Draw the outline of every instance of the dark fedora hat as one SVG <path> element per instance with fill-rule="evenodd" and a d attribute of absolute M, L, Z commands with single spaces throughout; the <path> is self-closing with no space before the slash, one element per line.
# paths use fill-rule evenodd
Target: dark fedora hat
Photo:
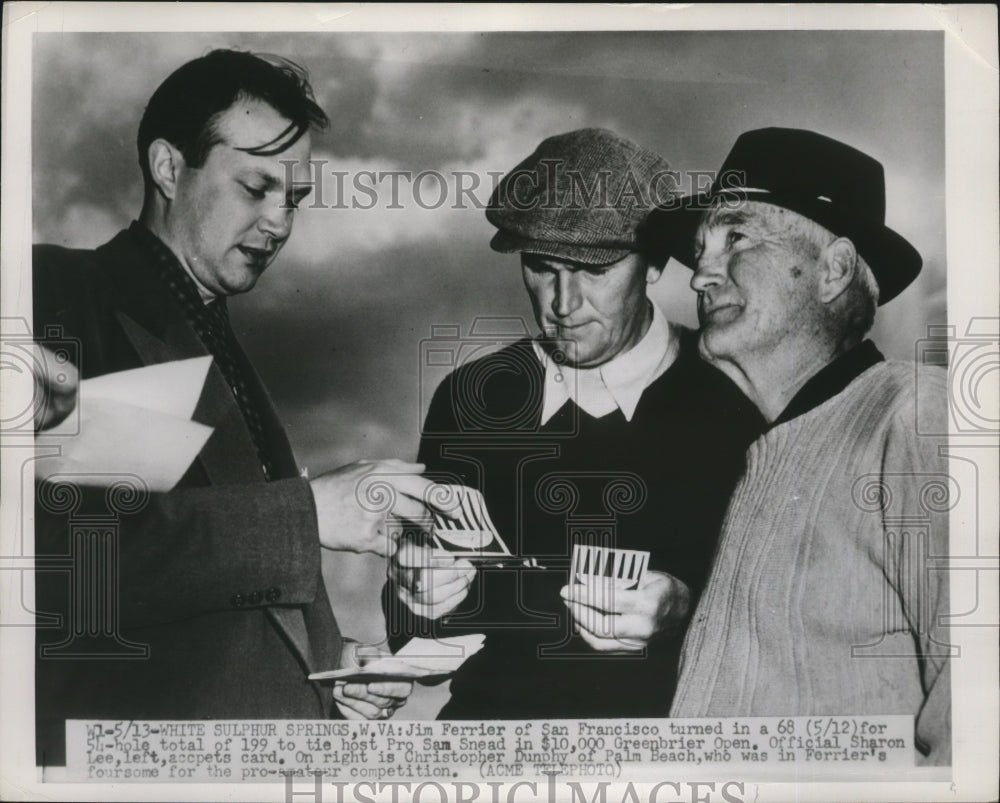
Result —
<path fill-rule="evenodd" d="M 655 251 L 665 252 L 693 269 L 696 261 L 693 255 L 694 235 L 702 214 L 719 201 L 735 207 L 742 201 L 762 202 L 785 208 L 812 220 L 836 235 L 850 238 L 878 281 L 880 306 L 900 294 L 919 274 L 923 262 L 917 250 L 899 234 L 885 226 L 885 181 L 881 162 L 837 140 L 807 130 L 780 128 L 765 128 L 740 134 L 708 192 L 678 199 L 653 211 L 643 226 L 641 234 Z"/>

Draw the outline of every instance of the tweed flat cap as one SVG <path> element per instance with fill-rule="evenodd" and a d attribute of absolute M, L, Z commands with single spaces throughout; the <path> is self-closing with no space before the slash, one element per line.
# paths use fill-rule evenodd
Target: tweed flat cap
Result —
<path fill-rule="evenodd" d="M 586 128 L 550 137 L 502 179 L 491 197 L 485 216 L 498 230 L 490 244 L 493 249 L 502 253 L 531 252 L 591 265 L 609 264 L 641 249 L 636 230 L 654 206 L 668 202 L 673 186 L 666 161 L 654 152 L 605 129 Z"/>

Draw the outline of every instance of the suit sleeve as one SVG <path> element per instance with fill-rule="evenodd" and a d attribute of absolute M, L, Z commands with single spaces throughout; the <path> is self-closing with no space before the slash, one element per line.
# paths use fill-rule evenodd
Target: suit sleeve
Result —
<path fill-rule="evenodd" d="M 113 530 L 117 533 L 117 583 L 122 625 L 131 627 L 182 619 L 206 612 L 273 604 L 304 604 L 312 602 L 316 594 L 321 559 L 311 492 L 304 478 L 257 485 L 196 488 L 151 495 L 147 503 L 135 513 L 121 515 Z M 72 549 L 72 533 L 79 530 L 73 518 L 45 511 L 47 484 L 40 487 L 36 539 L 39 554 L 56 555 Z M 97 493 L 89 489 L 83 492 L 83 511 Z"/>
<path fill-rule="evenodd" d="M 276 604 L 309 604 L 315 599 L 319 579 L 320 553 L 313 497 L 305 479 L 291 479 L 256 485 L 194 488 L 153 495 L 135 513 L 122 513 L 101 530 L 113 534 L 112 582 L 116 585 L 122 626 L 135 627 L 183 619 L 207 612 Z M 49 483 L 39 485 L 36 509 L 36 553 L 49 559 L 64 555 L 79 555 L 91 521 L 106 507 L 103 490 L 81 489 L 81 505 L 68 515 L 52 503 L 63 491 Z"/>
<path fill-rule="evenodd" d="M 914 712 L 919 764 L 946 765 L 951 763 L 951 728 L 950 647 L 946 623 L 949 599 L 948 570 L 942 563 L 949 553 L 948 510 L 955 500 L 950 498 L 948 463 L 944 450 L 948 439 L 935 433 L 947 432 L 946 391 L 943 371 L 930 370 L 920 372 L 915 403 L 907 402 L 895 415 L 886 441 L 885 460 L 886 487 L 902 493 L 898 508 L 893 501 L 893 509 L 927 522 L 926 538 L 897 538 L 893 540 L 888 577 L 900 599 L 910 630 L 914 635 L 920 656 L 918 660 L 924 699 L 920 709 Z"/>

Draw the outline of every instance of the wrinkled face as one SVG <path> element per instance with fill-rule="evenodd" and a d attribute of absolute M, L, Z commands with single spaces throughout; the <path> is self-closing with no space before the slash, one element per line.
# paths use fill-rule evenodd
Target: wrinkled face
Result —
<path fill-rule="evenodd" d="M 777 347 L 803 341 L 816 331 L 820 317 L 820 306 L 816 297 L 817 281 L 817 255 L 800 239 L 789 234 L 787 217 L 795 213 L 757 202 L 746 202 L 738 209 L 716 208 L 707 212 L 696 234 L 695 253 L 698 263 L 690 285 L 698 294 L 698 312 L 701 325 L 700 350 L 709 359 L 726 359 L 737 363 L 773 352 Z"/>
<path fill-rule="evenodd" d="M 538 325 L 549 336 L 561 341 L 567 341 L 568 362 L 577 367 L 588 368 L 600 365 L 632 347 L 641 339 L 649 316 L 646 286 L 659 278 L 660 270 L 638 254 L 632 253 L 617 262 L 601 266 L 592 266 L 537 254 L 523 253 L 521 257 L 524 283 L 529 293 Z"/>
<path fill-rule="evenodd" d="M 238 101 L 220 116 L 216 126 L 223 141 L 211 148 L 203 166 L 194 169 L 182 163 L 177 175 L 176 191 L 169 208 L 169 245 L 206 288 L 216 295 L 232 295 L 250 290 L 273 260 L 291 233 L 295 207 L 310 190 L 310 184 L 286 186 L 286 169 L 281 161 L 294 160 L 294 181 L 306 181 L 309 176 L 310 137 L 308 132 L 283 152 L 268 156 L 250 155 L 239 148 L 256 149 L 277 139 L 291 124 L 269 105 L 258 101 Z"/>

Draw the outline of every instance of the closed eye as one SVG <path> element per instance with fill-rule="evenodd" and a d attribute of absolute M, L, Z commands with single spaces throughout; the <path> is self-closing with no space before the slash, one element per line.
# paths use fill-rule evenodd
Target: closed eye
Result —
<path fill-rule="evenodd" d="M 260 200 L 264 199 L 267 193 L 266 188 L 257 187 L 250 185 L 241 182 L 241 185 L 250 196 L 256 200 Z"/>
<path fill-rule="evenodd" d="M 539 259 L 526 256 L 522 258 L 522 266 L 531 273 L 535 275 L 540 275 L 544 274 L 555 275 L 556 271 L 554 267 Z"/>

